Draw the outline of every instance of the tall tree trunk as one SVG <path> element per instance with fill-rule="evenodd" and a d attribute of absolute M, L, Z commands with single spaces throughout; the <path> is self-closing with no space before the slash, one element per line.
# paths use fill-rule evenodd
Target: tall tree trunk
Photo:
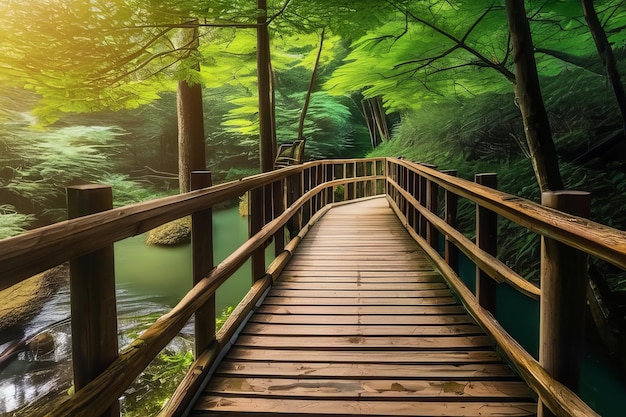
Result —
<path fill-rule="evenodd" d="M 363 112 L 367 125 L 370 136 L 372 147 L 375 148 L 382 142 L 386 142 L 390 140 L 390 135 L 387 117 L 384 110 L 382 102 L 382 96 L 376 96 L 376 97 L 364 99 L 362 101 Z"/>
<path fill-rule="evenodd" d="M 261 172 L 268 172 L 273 169 L 274 153 L 275 144 L 274 146 L 272 115 L 273 115 L 272 104 L 272 91 L 271 68 L 269 34 L 267 16 L 267 0 L 258 0 L 258 7 L 260 14 L 257 20 L 258 25 L 257 32 L 257 60 L 258 82 L 259 117 L 260 133 L 259 152 Z"/>
<path fill-rule="evenodd" d="M 563 184 L 560 174 L 558 159 L 555 146 L 553 141 L 548 117 L 542 97 L 534 54 L 534 48 L 524 2 L 519 0 L 506 0 L 505 3 L 509 27 L 512 39 L 515 67 L 515 92 L 522 116 L 526 138 L 528 144 L 535 173 L 541 191 L 558 190 L 563 189 Z"/>
<path fill-rule="evenodd" d="M 186 80 L 178 81 L 177 96 L 179 170 L 179 187 L 181 194 L 190 190 L 189 184 L 191 172 L 197 170 L 206 170 L 204 126 L 204 122 L 202 92 L 202 87 L 200 84 L 190 85 Z M 199 42 L 199 37 L 198 28 L 195 28 L 190 42 L 185 42 L 190 50 L 197 49 Z M 196 69 L 200 71 L 199 64 Z"/>
<path fill-rule="evenodd" d="M 199 170 L 206 170 L 202 95 L 201 84 L 190 85 L 185 81 L 179 81 L 177 92 L 178 136 L 179 166 L 179 186 L 181 194 L 190 190 L 189 185 L 190 175 L 192 171 Z"/>
<path fill-rule="evenodd" d="M 311 97 L 315 84 L 318 72 L 320 60 L 322 54 L 324 41 L 325 37 L 325 29 L 323 29 L 321 34 L 320 43 L 309 85 L 306 95 L 302 110 L 300 116 L 298 130 L 298 139 L 303 141 L 304 137 L 304 125 Z"/>
<path fill-rule="evenodd" d="M 622 124 L 626 135 L 626 94 L 622 83 L 620 77 L 613 51 L 603 27 L 599 19 L 594 6 L 593 0 L 581 0 L 584 14 L 588 27 L 592 35 L 598 52 L 605 67 L 608 78 L 610 82 L 622 116 Z"/>

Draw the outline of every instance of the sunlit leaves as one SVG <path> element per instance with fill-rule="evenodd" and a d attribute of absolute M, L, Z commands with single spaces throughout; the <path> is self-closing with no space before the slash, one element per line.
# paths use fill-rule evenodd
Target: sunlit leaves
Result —
<path fill-rule="evenodd" d="M 382 96 L 388 111 L 400 111 L 418 107 L 430 100 L 448 99 L 457 96 L 470 96 L 478 93 L 500 91 L 507 86 L 507 80 L 501 74 L 485 67 L 498 68 L 506 57 L 507 46 L 506 27 L 506 17 L 502 9 L 476 2 L 398 2 L 396 11 L 389 13 L 390 20 L 385 24 L 375 28 L 354 43 L 352 52 L 326 85 L 332 93 L 340 94 L 352 91 L 360 91 L 367 97 Z"/>

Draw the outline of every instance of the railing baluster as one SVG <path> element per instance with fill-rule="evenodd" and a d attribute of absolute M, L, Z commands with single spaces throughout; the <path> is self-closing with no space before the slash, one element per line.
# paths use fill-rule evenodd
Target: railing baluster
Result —
<path fill-rule="evenodd" d="M 457 225 L 458 197 L 456 194 L 446 189 L 444 192 L 445 208 L 445 222 L 456 229 Z M 458 274 L 459 272 L 459 248 L 446 237 L 445 244 L 445 259 L 447 264 Z M 442 172 L 452 176 L 457 176 L 457 170 L 447 170 Z"/>
<path fill-rule="evenodd" d="M 418 183 L 418 197 L 419 195 L 418 201 L 422 207 L 426 207 L 427 195 L 427 179 L 423 176 L 419 176 Z M 419 214 L 418 217 L 418 225 L 419 235 L 424 238 L 426 238 L 427 232 L 426 233 L 427 227 L 427 220 L 423 215 Z"/>
<path fill-rule="evenodd" d="M 214 266 L 213 238 L 212 207 L 192 214 L 192 252 L 193 274 L 193 284 L 195 285 L 207 275 Z M 215 301 L 214 294 L 195 314 L 194 322 L 195 334 L 195 348 L 194 353 L 196 357 L 208 347 L 215 339 L 216 320 Z M 191 173 L 190 182 L 190 188 L 192 191 L 212 186 L 212 174 L 208 171 L 195 171 Z"/>
<path fill-rule="evenodd" d="M 543 236 L 541 252 L 541 287 L 542 293 L 540 301 L 540 341 L 539 360 L 542 366 L 556 379 L 576 393 L 577 392 L 584 339 L 584 325 L 586 302 L 587 276 L 587 254 L 550 238 Z M 581 217 L 589 217 L 590 205 L 590 194 L 585 192 L 570 191 L 542 192 L 542 204 L 549 207 Z M 538 417 L 555 416 L 540 400 L 538 407 Z"/>
<path fill-rule="evenodd" d="M 438 215 L 438 211 L 439 207 L 438 197 L 439 187 L 435 182 L 431 181 L 427 181 L 427 209 L 433 213 L 433 214 Z M 426 233 L 427 234 L 426 239 L 429 245 L 434 248 L 438 250 L 439 242 L 439 234 L 435 225 L 429 222 Z"/>
<path fill-rule="evenodd" d="M 493 256 L 497 256 L 497 214 L 479 205 L 476 211 L 476 244 L 482 249 Z M 477 266 L 476 271 L 476 294 L 480 305 L 488 310 L 495 316 L 496 310 L 496 291 L 497 283 Z M 493 173 L 475 174 L 475 182 L 484 186 L 497 189 L 497 174 Z"/>
<path fill-rule="evenodd" d="M 258 187 L 249 191 L 249 237 L 253 236 L 262 229 L 264 221 L 264 187 Z M 252 279 L 252 283 L 261 278 L 262 278 L 265 272 L 265 245 L 262 245 L 254 251 L 251 257 Z"/>
<path fill-rule="evenodd" d="M 114 262 L 114 246 L 110 244 L 98 250 L 70 261 L 71 317 L 73 374 L 75 391 L 78 391 L 102 373 L 118 356 L 117 319 Z M 112 209 L 112 190 L 110 186 L 92 184 L 67 187 L 68 218 L 75 218 Z M 119 401 L 115 401 L 101 416 L 119 417 L 120 413 Z"/>
<path fill-rule="evenodd" d="M 273 219 L 278 217 L 285 211 L 285 188 L 286 180 L 279 180 L 272 183 Z M 285 227 L 283 227 L 278 230 L 274 236 L 274 242 L 275 256 L 277 256 L 283 252 L 285 244 Z"/>

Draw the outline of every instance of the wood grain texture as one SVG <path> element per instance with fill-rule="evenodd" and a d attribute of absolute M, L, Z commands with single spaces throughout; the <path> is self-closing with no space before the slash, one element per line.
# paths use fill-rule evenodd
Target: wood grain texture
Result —
<path fill-rule="evenodd" d="M 492 342 L 458 303 L 430 262 L 397 220 L 383 198 L 332 208 L 307 234 L 261 306 L 256 310 L 194 406 L 191 416 L 271 414 L 278 413 L 286 416 L 327 415 L 433 416 L 496 415 L 524 416 L 536 414 L 536 404 L 528 388 L 494 351 Z"/>

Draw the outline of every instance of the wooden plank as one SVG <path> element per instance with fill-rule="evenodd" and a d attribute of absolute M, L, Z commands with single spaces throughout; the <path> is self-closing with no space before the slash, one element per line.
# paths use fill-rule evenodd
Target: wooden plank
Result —
<path fill-rule="evenodd" d="M 411 298 L 379 297 L 356 298 L 324 297 L 278 297 L 268 296 L 264 302 L 268 304 L 291 305 L 318 305 L 335 306 L 358 305 L 449 305 L 453 305 L 457 304 L 456 300 L 452 297 Z"/>
<path fill-rule="evenodd" d="M 312 298 L 379 298 L 410 299 L 414 298 L 418 299 L 442 297 L 449 297 L 452 295 L 451 290 L 447 289 L 421 290 L 407 290 L 403 291 L 393 290 L 384 291 L 370 290 L 319 290 L 297 289 L 273 289 L 268 296 L 272 297 L 301 298 L 301 297 Z"/>
<path fill-rule="evenodd" d="M 432 290 L 449 288 L 443 282 L 437 283 L 417 283 L 413 282 L 403 283 L 384 283 L 376 282 L 372 283 L 352 282 L 337 282 L 327 283 L 305 282 L 286 282 L 282 280 L 273 285 L 275 290 L 349 290 L 386 291 Z"/>
<path fill-rule="evenodd" d="M 244 330 L 244 334 L 254 335 L 299 336 L 303 335 L 308 336 L 330 336 L 334 335 L 349 336 L 402 336 L 407 335 L 418 336 L 465 335 L 477 335 L 482 334 L 482 330 L 477 325 L 426 325 L 422 326 L 408 325 L 339 325 L 318 325 L 310 324 L 306 325 L 249 323 Z"/>
<path fill-rule="evenodd" d="M 231 394 L 260 395 L 267 397 L 300 397 L 305 396 L 311 398 L 341 398 L 355 401 L 364 398 L 374 398 L 378 401 L 401 399 L 411 401 L 432 398 L 448 401 L 477 400 L 484 401 L 495 401 L 504 399 L 511 401 L 532 401 L 528 387 L 520 381 L 462 381 L 419 380 L 403 379 L 386 380 L 374 379 L 370 380 L 346 379 L 341 380 L 331 379 L 279 379 L 235 377 L 215 377 L 207 388 L 207 392 L 225 395 Z"/>
<path fill-rule="evenodd" d="M 368 201 L 368 208 L 373 210 L 373 215 L 353 214 L 352 207 L 342 206 L 338 217 L 335 208 L 316 224 L 298 248 L 262 305 L 258 308 L 221 364 L 195 407 L 192 415 L 220 415 L 281 414 L 289 416 L 316 415 L 450 415 L 535 415 L 536 405 L 527 388 L 493 350 L 493 343 L 464 311 L 426 257 L 388 209 L 386 201 Z M 383 221 L 373 220 L 381 213 L 385 213 Z"/>
<path fill-rule="evenodd" d="M 229 352 L 228 357 L 232 360 L 255 361 L 290 362 L 318 362 L 331 363 L 335 362 L 370 363 L 396 363 L 400 364 L 409 363 L 421 364 L 444 363 L 449 365 L 467 363 L 502 363 L 501 358 L 492 350 L 454 350 L 436 351 L 426 350 L 422 351 L 416 350 L 394 350 L 392 355 L 386 351 L 364 350 L 352 350 L 334 351 L 330 354 L 324 350 L 273 349 L 266 348 L 235 346 Z"/>
<path fill-rule="evenodd" d="M 481 350 L 494 345 L 487 336 L 450 336 L 446 337 L 372 336 L 365 337 L 361 336 L 328 336 L 286 337 L 242 335 L 237 341 L 238 346 L 277 348 L 314 349 L 338 350 L 359 348 L 368 349 L 389 349 L 390 351 L 407 349 L 422 350 L 469 349 Z"/>
<path fill-rule="evenodd" d="M 301 324 L 351 325 L 359 324 L 364 325 L 436 325 L 459 324 L 471 324 L 475 322 L 467 315 L 402 315 L 398 316 L 382 315 L 322 315 L 316 314 L 300 315 L 278 314 L 255 314 L 250 320 L 251 323 Z"/>
<path fill-rule="evenodd" d="M 267 303 L 267 297 L 266 302 L 257 309 L 257 313 L 276 314 L 306 314 L 329 315 L 359 315 L 363 316 L 370 315 L 385 315 L 389 316 L 406 315 L 437 314 L 461 314 L 465 312 L 462 306 L 455 304 L 450 305 L 414 306 L 399 305 L 383 306 L 360 306 L 356 305 L 340 306 L 334 306 L 330 311 L 326 306 L 314 305 L 274 305 Z"/>
<path fill-rule="evenodd" d="M 193 415 L 200 416 L 220 415 L 227 412 L 229 416 L 237 416 L 233 413 L 249 411 L 256 413 L 280 413 L 284 415 L 302 415 L 306 414 L 319 415 L 350 415 L 354 414 L 365 415 L 388 416 L 394 415 L 403 416 L 448 416 L 452 417 L 463 416 L 534 416 L 536 411 L 536 404 L 525 402 L 500 402 L 488 403 L 466 402 L 447 402 L 415 401 L 407 402 L 385 401 L 356 401 L 320 400 L 314 401 L 306 399 L 275 400 L 256 397 L 202 396 L 198 402 L 198 407 L 212 409 L 212 412 L 202 412 Z"/>
<path fill-rule="evenodd" d="M 445 282 L 441 276 L 436 274 L 428 274 L 424 272 L 416 272 L 414 275 L 404 276 L 372 277 L 352 276 L 330 276 L 328 275 L 324 276 L 320 274 L 312 276 L 295 276 L 287 272 L 283 272 L 277 283 L 289 282 L 312 283 L 340 283 L 383 284 L 393 285 L 396 283 L 443 283 Z"/>
<path fill-rule="evenodd" d="M 378 271 L 374 272 L 368 271 L 326 271 L 322 272 L 311 270 L 299 270 L 287 271 L 283 270 L 279 280 L 286 280 L 294 278 L 312 277 L 319 278 L 321 283 L 324 278 L 354 278 L 354 282 L 386 282 L 390 281 L 405 282 L 431 282 L 435 280 L 438 282 L 443 282 L 440 274 L 436 273 L 432 269 L 421 271 Z"/>
<path fill-rule="evenodd" d="M 501 364 L 491 364 L 487 363 L 475 364 L 458 364 L 452 365 L 440 363 L 436 364 L 421 364 L 337 363 L 302 362 L 249 362 L 224 360 L 216 371 L 216 375 L 262 376 L 267 377 L 273 376 L 307 378 L 361 378 L 394 379 L 399 378 L 416 379 L 467 380 L 513 380 L 517 378 L 508 366 Z"/>

